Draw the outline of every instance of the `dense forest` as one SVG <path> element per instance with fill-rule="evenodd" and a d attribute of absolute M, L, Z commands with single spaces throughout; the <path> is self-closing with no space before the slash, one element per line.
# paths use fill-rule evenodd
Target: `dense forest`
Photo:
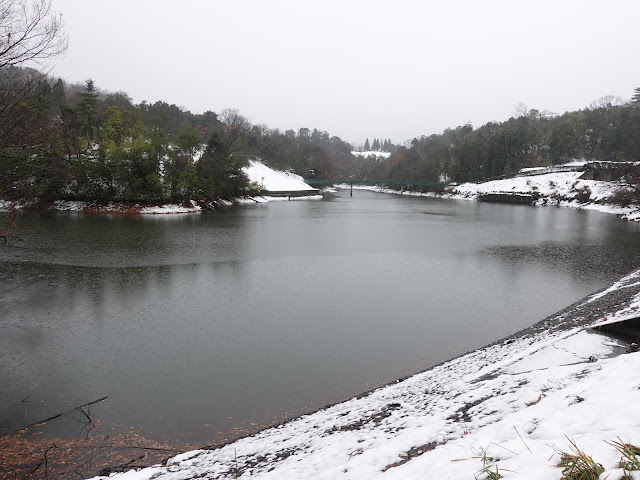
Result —
<path fill-rule="evenodd" d="M 546 166 L 576 160 L 640 161 L 640 86 L 629 101 L 603 96 L 581 111 L 553 114 L 518 104 L 515 115 L 502 123 L 490 122 L 475 129 L 469 124 L 411 140 L 401 147 L 383 139 L 366 140 L 364 148 L 389 152 L 390 156 L 352 156 L 352 146 L 338 137 L 316 129 L 280 130 L 253 124 L 235 109 L 195 114 L 163 101 L 135 104 L 125 92 L 104 92 L 90 79 L 81 84 L 66 84 L 62 79 L 53 78 L 27 65 L 54 58 L 67 48 L 60 19 L 51 14 L 49 0 L 32 0 L 32 6 L 25 10 L 27 3 L 14 0 L 0 0 L 3 12 L 0 16 L 0 199 L 73 199 L 99 201 L 164 202 L 239 196 L 259 192 L 259 185 L 250 185 L 241 168 L 254 156 L 276 169 L 292 171 L 306 177 L 337 180 L 357 179 L 395 182 L 436 183 L 476 181 L 512 174 L 525 167 Z"/>
<path fill-rule="evenodd" d="M 65 85 L 61 79 L 51 79 L 33 70 L 14 67 L 2 70 L 4 75 L 0 81 L 18 87 L 3 89 L 0 101 L 5 108 L 0 141 L 1 196 L 5 198 L 25 198 L 139 201 L 181 201 L 192 198 L 231 197 L 255 192 L 257 186 L 249 185 L 241 169 L 251 157 L 260 157 L 273 168 L 293 170 L 307 176 L 312 169 L 317 177 L 328 178 L 344 173 L 352 160 L 350 145 L 325 132 L 303 128 L 281 132 L 262 125 L 254 125 L 236 110 L 226 109 L 217 114 L 211 111 L 195 114 L 164 102 L 134 104 L 125 92 L 101 93 L 92 80 L 87 80 L 83 87 Z"/>
<path fill-rule="evenodd" d="M 238 196 L 258 192 L 259 186 L 249 184 L 242 168 L 252 156 L 260 157 L 274 168 L 291 169 L 305 175 L 311 172 L 320 177 L 340 176 L 351 160 L 350 145 L 326 132 L 304 128 L 282 132 L 253 124 L 234 109 L 196 114 L 164 102 L 134 104 L 125 92 L 102 92 L 91 79 L 79 85 L 65 85 L 62 79 L 51 77 L 32 67 L 48 63 L 66 51 L 68 44 L 61 17 L 53 13 L 51 0 L 0 0 L 0 199 L 73 199 L 107 201 L 163 202 Z"/>
<path fill-rule="evenodd" d="M 376 149 L 394 152 L 388 157 L 353 157 L 351 145 L 323 131 L 305 128 L 283 131 L 253 124 L 236 110 L 226 109 L 218 113 L 210 111 L 196 114 L 164 102 L 134 104 L 125 92 L 101 92 L 91 79 L 80 85 L 67 85 L 60 79 L 50 78 L 35 70 L 11 66 L 0 69 L 0 198 L 80 199 L 84 200 L 154 202 L 239 196 L 257 192 L 259 186 L 249 184 L 242 170 L 249 158 L 258 157 L 272 167 L 322 179 L 361 179 L 427 183 L 477 181 L 515 173 L 521 168 L 557 164 L 576 159 L 623 161 L 640 160 L 640 121 L 639 88 L 630 103 L 606 96 L 583 110 L 554 116 L 521 106 L 517 115 L 502 123 L 490 122 L 476 129 L 467 125 L 414 139 L 400 148 L 387 141 L 374 140 Z"/>

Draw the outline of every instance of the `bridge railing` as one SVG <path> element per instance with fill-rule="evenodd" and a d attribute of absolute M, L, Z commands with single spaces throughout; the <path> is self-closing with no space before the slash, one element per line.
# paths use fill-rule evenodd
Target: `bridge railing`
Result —
<path fill-rule="evenodd" d="M 443 183 L 423 182 L 412 182 L 389 180 L 373 180 L 351 179 L 318 179 L 308 178 L 303 180 L 310 186 L 323 185 L 336 185 L 340 184 L 353 185 L 366 185 L 377 186 L 381 185 L 407 187 L 444 187 L 447 185 Z"/>

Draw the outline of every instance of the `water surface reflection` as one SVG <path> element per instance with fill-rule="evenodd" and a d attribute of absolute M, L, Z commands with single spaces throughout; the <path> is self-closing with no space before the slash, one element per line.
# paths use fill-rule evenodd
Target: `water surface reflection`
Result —
<path fill-rule="evenodd" d="M 124 429 L 140 425 L 148 437 L 177 436 L 194 443 L 206 444 L 233 435 L 233 428 L 255 428 L 274 419 L 319 407 L 424 368 L 517 331 L 605 285 L 640 263 L 639 226 L 600 213 L 390 196 L 358 191 L 353 198 L 338 195 L 334 200 L 239 207 L 195 216 L 147 217 L 96 216 L 63 213 L 26 215 L 21 225 L 25 241 L 21 247 L 2 250 L 0 277 L 0 433 L 108 394 L 110 400 L 94 409 L 106 428 Z"/>

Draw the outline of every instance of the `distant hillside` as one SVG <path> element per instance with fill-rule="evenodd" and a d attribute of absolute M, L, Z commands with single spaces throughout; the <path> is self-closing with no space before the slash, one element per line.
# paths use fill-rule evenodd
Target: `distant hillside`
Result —
<path fill-rule="evenodd" d="M 640 161 L 640 87 L 633 99 L 626 102 L 614 97 L 604 97 L 595 101 L 587 108 L 558 115 L 521 106 L 517 115 L 502 122 L 490 122 L 477 128 L 469 124 L 447 129 L 440 134 L 424 135 L 399 148 L 385 161 L 379 158 L 375 161 L 358 160 L 354 174 L 358 178 L 370 178 L 409 182 L 466 181 L 479 181 L 515 173 L 523 168 L 549 166 L 567 162 L 574 159 L 616 161 Z"/>

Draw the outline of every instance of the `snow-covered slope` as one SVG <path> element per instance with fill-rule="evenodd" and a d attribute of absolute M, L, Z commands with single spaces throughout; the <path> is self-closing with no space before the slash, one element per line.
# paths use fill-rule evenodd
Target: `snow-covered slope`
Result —
<path fill-rule="evenodd" d="M 276 171 L 257 160 L 251 160 L 249 166 L 243 169 L 251 182 L 255 182 L 260 184 L 268 191 L 303 191 L 307 190 L 314 191 L 313 187 L 306 184 L 301 176 L 288 172 Z"/>
<path fill-rule="evenodd" d="M 597 181 L 579 179 L 583 172 L 559 172 L 541 175 L 525 176 L 487 182 L 479 184 L 468 183 L 460 185 L 454 188 L 455 195 L 467 198 L 476 198 L 480 195 L 492 193 L 519 193 L 532 194 L 539 197 L 536 204 L 541 205 L 558 205 L 576 208 L 593 209 L 609 213 L 614 213 L 630 220 L 640 220 L 640 212 L 637 206 L 629 206 L 625 207 L 609 203 L 609 200 L 619 192 L 629 190 L 629 187 L 622 185 L 618 182 Z"/>
<path fill-rule="evenodd" d="M 120 479 L 189 479 L 193 478 L 320 479 L 462 479 L 487 478 L 487 468 L 507 478 L 536 479 L 561 479 L 560 451 L 571 452 L 570 440 L 607 469 L 602 478 L 619 479 L 624 472 L 617 466 L 621 455 L 609 442 L 618 440 L 640 446 L 640 416 L 635 413 L 640 399 L 640 353 L 624 354 L 618 342 L 583 329 L 584 317 L 592 319 L 619 302 L 640 308 L 640 270 L 616 283 L 609 289 L 515 337 L 468 354 L 360 398 L 353 399 L 213 450 L 199 450 L 176 456 L 165 465 L 119 475 Z"/>
<path fill-rule="evenodd" d="M 429 196 L 436 196 L 477 200 L 479 196 L 496 193 L 503 194 L 521 194 L 532 195 L 536 197 L 536 205 L 556 205 L 566 207 L 582 209 L 591 209 L 616 214 L 627 220 L 640 221 L 640 206 L 631 204 L 627 206 L 612 203 L 611 199 L 620 192 L 630 191 L 631 187 L 623 185 L 619 182 L 586 180 L 579 178 L 583 172 L 557 172 L 542 174 L 537 174 L 536 169 L 531 169 L 531 175 L 491 181 L 483 183 L 466 183 L 451 187 L 442 194 L 413 192 L 405 189 L 402 195 Z M 353 186 L 361 189 L 398 194 L 398 191 L 375 186 Z M 349 185 L 339 185 L 338 188 L 349 188 Z"/>

